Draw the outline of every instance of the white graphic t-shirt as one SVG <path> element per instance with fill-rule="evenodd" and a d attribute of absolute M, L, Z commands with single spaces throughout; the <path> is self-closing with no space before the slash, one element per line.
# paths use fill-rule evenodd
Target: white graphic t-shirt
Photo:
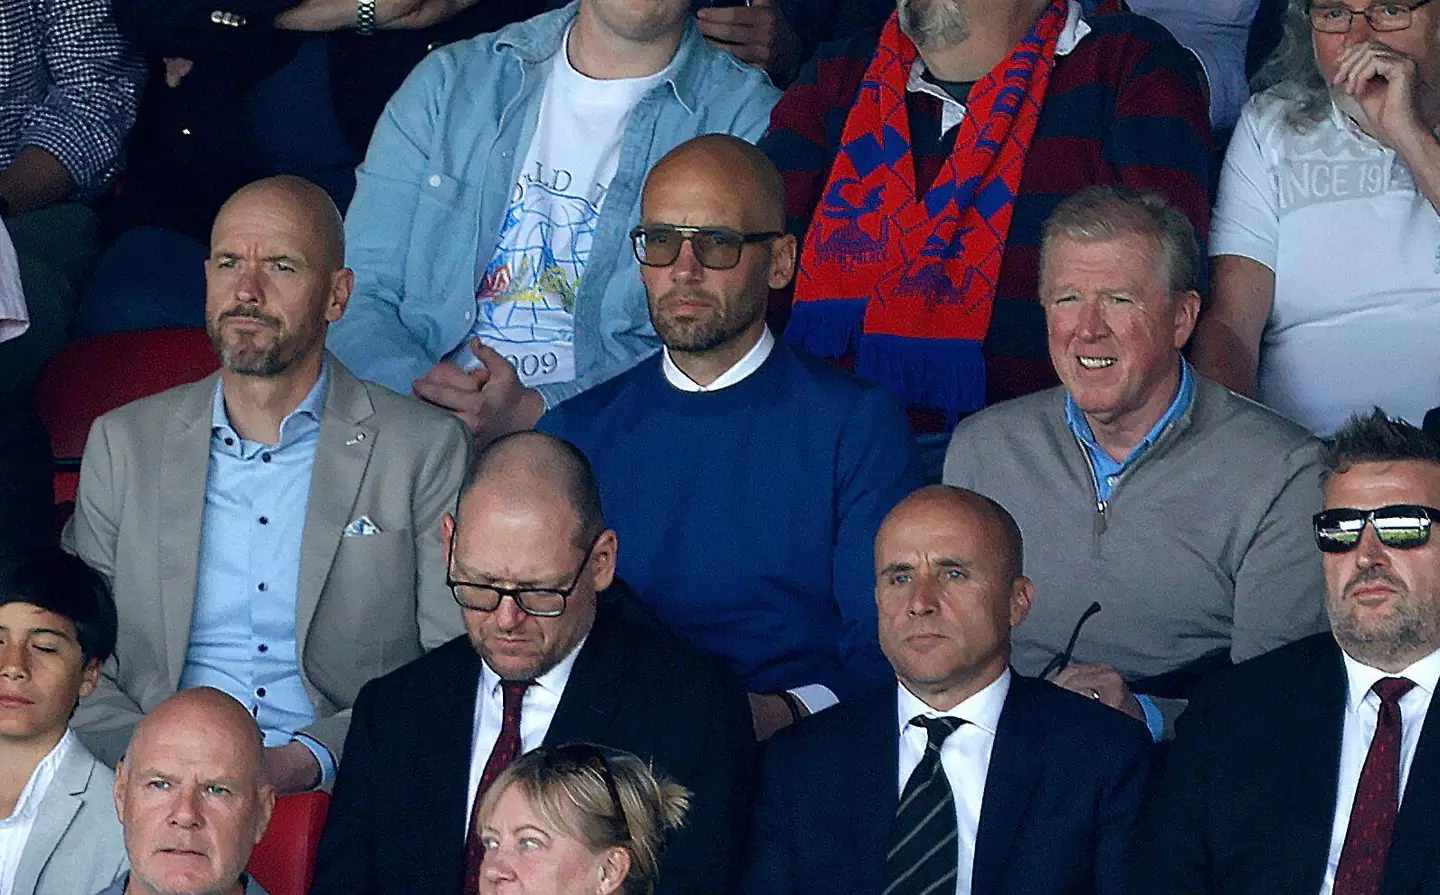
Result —
<path fill-rule="evenodd" d="M 668 69 L 642 78 L 595 80 L 579 72 L 568 62 L 568 32 L 560 54 L 556 55 L 542 98 L 537 125 L 501 228 L 498 243 L 477 289 L 477 316 L 471 334 L 512 362 L 525 386 L 572 381 L 576 377 L 574 326 L 575 300 L 593 242 L 598 218 L 610 183 L 617 170 L 622 140 L 629 114 L 651 87 L 668 77 Z M 479 367 L 467 339 L 449 358 L 467 371 Z"/>
<path fill-rule="evenodd" d="M 1335 432 L 1351 414 L 1378 406 L 1417 425 L 1440 397 L 1440 218 L 1395 152 L 1367 136 L 1348 116 L 1334 108 L 1326 119 L 1302 134 L 1286 123 L 1284 99 L 1273 92 L 1257 96 L 1244 110 L 1226 156 L 1211 227 L 1210 254 L 1248 257 L 1276 272 L 1274 300 L 1260 346 L 1259 401 L 1322 436 Z"/>

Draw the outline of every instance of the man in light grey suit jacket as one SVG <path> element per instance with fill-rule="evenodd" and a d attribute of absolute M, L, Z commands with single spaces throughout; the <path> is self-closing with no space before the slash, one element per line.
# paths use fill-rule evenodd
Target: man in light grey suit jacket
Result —
<path fill-rule="evenodd" d="M 89 753 L 68 728 L 67 720 L 79 699 L 94 689 L 103 663 L 112 655 L 116 636 L 116 609 L 102 578 L 80 560 L 49 546 L 28 551 L 0 580 L 0 769 L 0 886 L 0 891 L 16 895 L 72 895 L 91 892 L 110 883 L 127 865 L 120 824 L 112 801 L 114 774 Z"/>
<path fill-rule="evenodd" d="M 132 403 L 96 420 L 83 457 L 76 512 L 65 533 L 66 544 L 112 580 L 120 615 L 119 662 L 107 664 L 95 694 L 83 701 L 74 723 L 81 736 L 107 763 L 118 759 L 139 717 L 182 688 L 205 685 L 226 691 L 249 709 L 266 734 L 265 767 L 280 793 L 303 790 L 332 780 L 359 687 L 463 632 L 445 580 L 438 521 L 458 493 L 474 447 L 469 435 L 451 415 L 357 379 L 323 349 L 326 327 L 343 315 L 354 279 L 344 267 L 340 217 L 324 192 L 299 178 L 281 177 L 253 183 L 233 196 L 216 218 L 207 268 L 207 327 L 223 368 L 210 378 Z"/>

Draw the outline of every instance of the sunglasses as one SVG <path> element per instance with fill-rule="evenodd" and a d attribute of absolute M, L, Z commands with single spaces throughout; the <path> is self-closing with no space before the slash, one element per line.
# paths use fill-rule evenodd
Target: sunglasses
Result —
<path fill-rule="evenodd" d="M 1072 660 L 1074 650 L 1081 632 L 1087 621 L 1102 610 L 1101 604 L 1096 600 L 1083 612 L 1074 627 L 1063 651 L 1055 656 L 1041 671 L 1037 676 L 1040 680 L 1050 680 L 1068 667 Z"/>
<path fill-rule="evenodd" d="M 583 769 L 594 770 L 599 774 L 609 794 L 614 820 L 622 834 L 620 841 L 628 844 L 631 840 L 631 833 L 616 782 L 603 749 L 590 743 L 570 743 L 549 750 L 544 759 L 545 768 L 558 773 L 571 772 Z"/>
<path fill-rule="evenodd" d="M 636 226 L 629 234 L 636 259 L 640 264 L 650 267 L 666 267 L 676 262 L 684 242 L 689 241 L 696 259 L 702 267 L 713 270 L 727 270 L 738 266 L 744 245 L 768 242 L 786 234 L 776 231 L 745 233 L 721 227 L 706 228 L 666 225 Z"/>
<path fill-rule="evenodd" d="M 1395 549 L 1411 549 L 1425 546 L 1429 541 L 1432 521 L 1440 518 L 1440 510 L 1420 505 L 1392 505 L 1369 510 L 1350 508 L 1334 508 L 1315 514 L 1312 518 L 1316 543 L 1322 552 L 1336 554 L 1350 551 L 1359 544 L 1366 524 L 1372 525 L 1376 536 L 1382 545 Z"/>

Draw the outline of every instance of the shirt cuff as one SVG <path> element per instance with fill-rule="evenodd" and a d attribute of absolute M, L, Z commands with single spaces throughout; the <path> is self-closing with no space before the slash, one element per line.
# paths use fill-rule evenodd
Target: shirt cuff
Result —
<path fill-rule="evenodd" d="M 332 753 L 326 746 L 307 734 L 297 732 L 292 736 L 292 741 L 301 743 L 313 754 L 321 768 L 321 777 L 316 787 L 318 789 L 330 786 L 334 781 L 338 768 L 338 764 Z"/>
<path fill-rule="evenodd" d="M 1146 695 L 1136 695 L 1135 697 L 1141 708 L 1146 726 L 1153 741 L 1158 743 L 1164 740 L 1164 716 L 1152 698 Z"/>
<path fill-rule="evenodd" d="M 818 684 L 811 684 L 792 689 L 787 692 L 799 700 L 812 715 L 838 704 L 838 698 L 828 687 Z"/>

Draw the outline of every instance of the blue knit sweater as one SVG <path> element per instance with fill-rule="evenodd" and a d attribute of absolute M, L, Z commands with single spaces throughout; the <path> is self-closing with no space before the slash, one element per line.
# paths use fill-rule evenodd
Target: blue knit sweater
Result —
<path fill-rule="evenodd" d="M 658 354 L 616 378 L 559 405 L 542 419 L 538 427 L 576 443 L 592 461 L 600 484 L 607 523 L 619 534 L 619 573 L 665 625 L 695 645 L 723 657 L 755 693 L 819 683 L 842 698 L 893 682 L 893 674 L 877 647 L 872 541 L 885 514 L 917 484 L 908 425 L 893 395 L 780 343 L 757 371 L 739 383 L 715 392 L 683 392 L 665 381 Z"/>

